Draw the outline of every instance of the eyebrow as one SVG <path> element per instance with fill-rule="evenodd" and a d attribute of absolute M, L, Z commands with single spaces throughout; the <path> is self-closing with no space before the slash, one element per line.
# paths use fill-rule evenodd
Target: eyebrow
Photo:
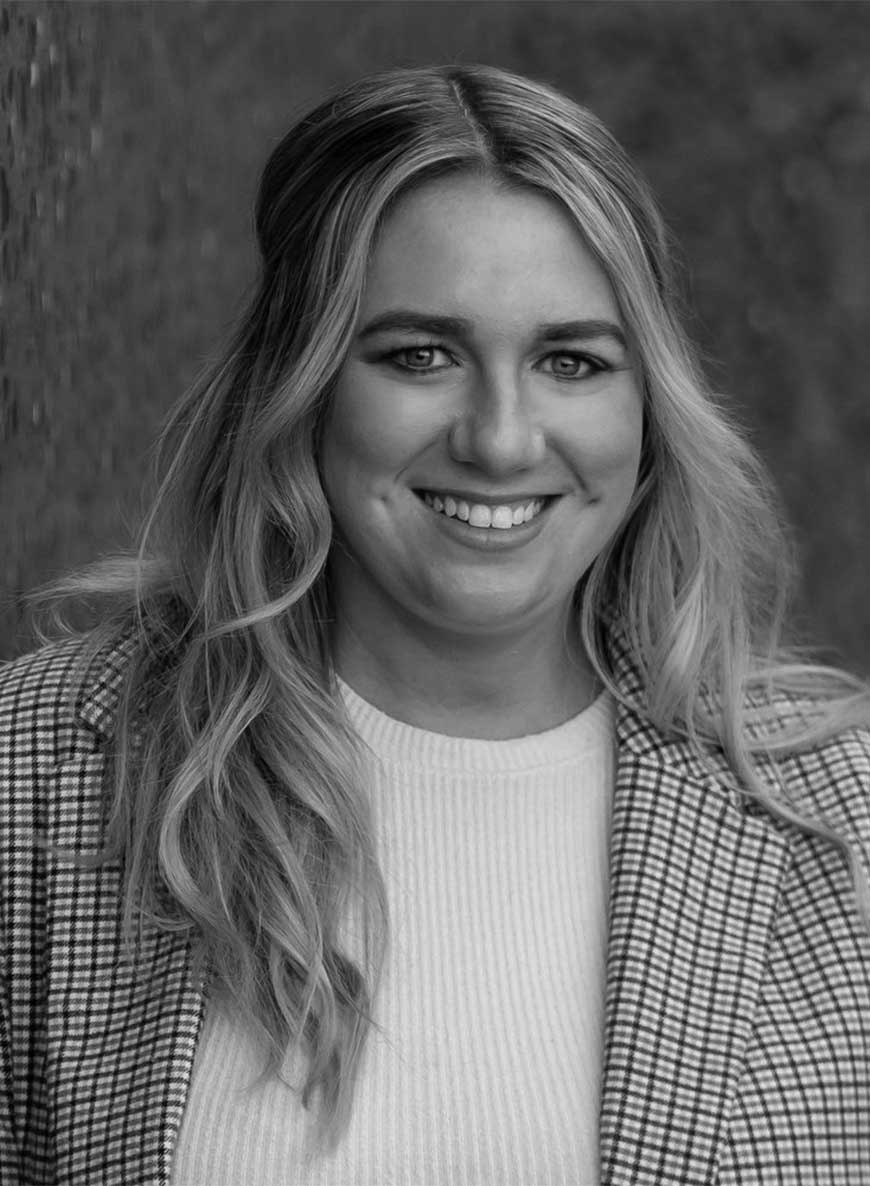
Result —
<path fill-rule="evenodd" d="M 472 324 L 464 319 L 403 309 L 387 310 L 369 321 L 357 334 L 360 340 L 391 331 L 414 331 L 453 337 L 471 336 Z M 617 323 L 604 319 L 579 319 L 549 323 L 540 323 L 535 328 L 535 336 L 541 341 L 559 341 L 610 337 L 626 350 L 627 342 L 624 330 Z"/>

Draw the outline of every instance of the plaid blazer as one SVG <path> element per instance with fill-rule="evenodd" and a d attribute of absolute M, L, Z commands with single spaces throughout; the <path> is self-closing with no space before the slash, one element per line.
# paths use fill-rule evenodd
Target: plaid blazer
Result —
<path fill-rule="evenodd" d="M 731 794 L 691 751 L 620 706 L 617 722 L 618 759 L 613 816 L 605 1063 L 600 1118 L 601 1186 L 774 1186 L 866 1186 L 870 1181 L 870 938 L 856 916 L 845 859 L 833 848 Z M 74 640 L 50 646 L 9 664 L 0 675 L 0 937 L 3 952 L 0 988 L 0 1179 L 1 1183 L 167 1184 L 204 1012 L 204 996 L 189 981 L 189 949 L 183 936 L 148 933 L 144 955 L 154 974 L 147 983 L 120 960 L 119 868 L 82 870 L 49 857 L 32 844 L 34 830 L 44 830 L 54 842 L 93 853 L 100 845 L 104 812 L 101 782 L 116 696 L 132 643 L 127 636 L 101 658 L 73 708 L 69 705 L 68 678 L 80 644 Z M 780 766 L 790 788 L 854 842 L 870 873 L 870 734 L 855 731 Z M 624 654 L 616 666 L 623 686 L 634 691 L 636 679 Z"/>

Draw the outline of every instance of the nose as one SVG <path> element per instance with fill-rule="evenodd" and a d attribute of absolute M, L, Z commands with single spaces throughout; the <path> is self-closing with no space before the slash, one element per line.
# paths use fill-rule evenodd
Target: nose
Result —
<path fill-rule="evenodd" d="M 512 380 L 503 378 L 479 384 L 452 425 L 448 437 L 451 456 L 458 462 L 474 466 L 493 476 L 502 476 L 532 467 L 543 459 L 546 448 L 544 432 L 537 423 L 519 384 Z"/>

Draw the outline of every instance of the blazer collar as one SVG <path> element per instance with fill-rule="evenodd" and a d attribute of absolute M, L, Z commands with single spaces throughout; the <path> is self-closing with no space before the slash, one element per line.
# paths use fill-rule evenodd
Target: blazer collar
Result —
<path fill-rule="evenodd" d="M 640 715 L 619 704 L 616 723 L 618 753 L 610 854 L 611 879 L 605 1022 L 605 1052 L 600 1119 L 601 1186 L 659 1186 L 666 1182 L 703 1186 L 715 1181 L 718 1155 L 752 1025 L 768 938 L 788 860 L 788 841 L 769 815 L 748 813 L 684 743 L 666 738 Z M 638 692 L 641 683 L 619 638 L 612 641 L 618 683 L 627 692 Z"/>
<path fill-rule="evenodd" d="M 75 714 L 86 727 L 102 738 L 111 737 L 114 731 L 114 719 L 127 669 L 139 645 L 135 628 L 131 625 L 108 644 L 100 649 L 88 662 L 76 699 Z"/>

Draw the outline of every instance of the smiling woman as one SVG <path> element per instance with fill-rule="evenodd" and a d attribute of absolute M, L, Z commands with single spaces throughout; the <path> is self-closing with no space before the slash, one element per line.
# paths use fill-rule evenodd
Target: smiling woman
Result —
<path fill-rule="evenodd" d="M 7 1182 L 396 1186 L 849 1183 L 870 1181 L 870 700 L 864 685 L 844 672 L 801 663 L 781 642 L 791 572 L 765 470 L 705 384 L 679 320 L 661 218 L 643 181 L 597 118 L 546 85 L 486 66 L 441 66 L 366 77 L 324 102 L 292 128 L 265 165 L 256 208 L 261 283 L 230 344 L 174 410 L 163 439 L 163 481 L 134 555 L 102 563 L 54 588 L 56 596 L 107 597 L 102 623 L 10 663 L 0 678 L 0 914 L 5 973 L 0 998 L 0 1173 Z"/>
<path fill-rule="evenodd" d="M 596 676 L 571 630 L 573 594 L 578 581 L 622 521 L 637 483 L 642 433 L 642 386 L 628 352 L 613 289 L 562 205 L 539 193 L 472 174 L 428 181 L 395 205 L 375 244 L 360 305 L 358 333 L 340 370 L 321 440 L 321 470 L 337 533 L 331 561 L 335 661 L 349 683 L 390 716 L 431 728 L 433 698 L 450 731 L 469 737 L 507 738 L 543 730 L 576 714 L 595 698 Z M 463 637 L 460 653 L 444 648 L 445 635 Z M 523 671 L 522 693 L 518 698 L 515 671 Z M 480 684 L 483 670 L 492 684 L 487 694 Z M 425 688 L 417 677 L 422 665 L 428 672 Z"/>

